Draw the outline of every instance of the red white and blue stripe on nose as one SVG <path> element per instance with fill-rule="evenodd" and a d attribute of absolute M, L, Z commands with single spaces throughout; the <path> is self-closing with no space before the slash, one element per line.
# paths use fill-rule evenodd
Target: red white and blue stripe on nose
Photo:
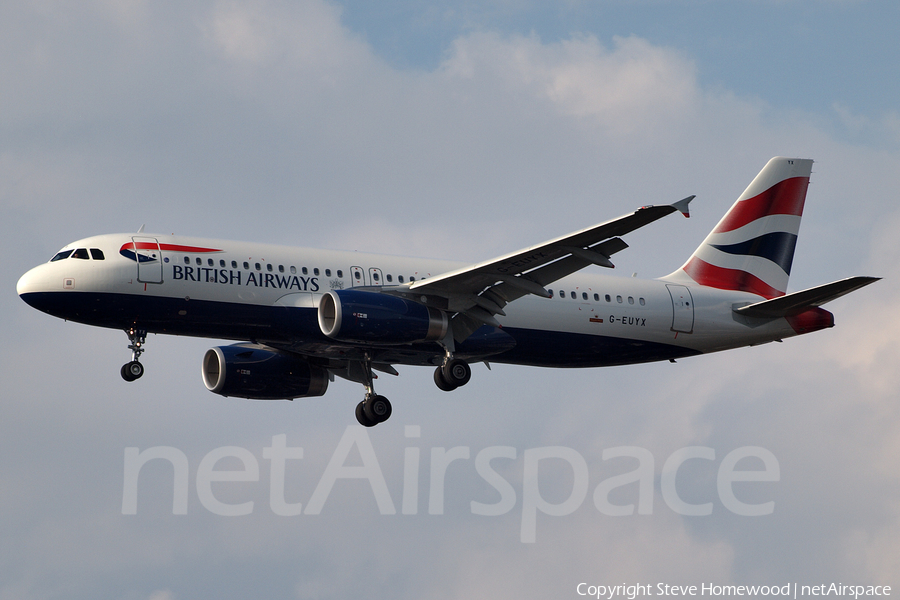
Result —
<path fill-rule="evenodd" d="M 149 242 L 128 242 L 123 244 L 119 251 L 121 255 L 134 261 L 142 263 L 158 261 L 157 251 L 164 251 L 184 253 L 199 253 L 201 254 L 222 252 L 222 250 L 202 247 L 163 243 Z"/>
<path fill-rule="evenodd" d="M 774 165 L 770 162 L 739 199 L 683 267 L 683 271 L 699 284 L 722 289 L 751 292 L 767 298 L 784 295 L 786 291 L 809 180 L 809 168 L 805 169 L 805 176 L 790 177 L 772 182 L 773 176 L 784 175 L 784 165 Z M 762 185 L 768 186 L 762 191 L 758 191 Z"/>

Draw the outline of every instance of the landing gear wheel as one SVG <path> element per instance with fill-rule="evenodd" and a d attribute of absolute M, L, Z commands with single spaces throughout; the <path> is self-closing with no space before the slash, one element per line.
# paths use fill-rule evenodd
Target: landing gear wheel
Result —
<path fill-rule="evenodd" d="M 364 400 L 356 406 L 356 417 L 359 423 L 366 427 L 371 427 L 388 419 L 392 413 L 392 407 L 388 399 L 375 393 L 373 381 L 376 378 L 372 371 L 372 360 L 368 353 L 364 354 L 364 360 L 359 363 L 351 363 L 348 372 L 352 366 L 357 376 L 362 375 L 362 381 L 366 391 Z M 354 369 L 361 367 L 361 374 Z"/>
<path fill-rule="evenodd" d="M 132 352 L 132 360 L 121 367 L 120 374 L 125 381 L 131 382 L 141 377 L 144 373 L 144 368 L 139 359 L 144 350 L 143 346 L 146 339 L 147 331 L 132 327 L 125 330 L 130 343 L 128 347 Z"/>
<path fill-rule="evenodd" d="M 363 403 L 365 416 L 370 420 L 377 424 L 385 421 L 391 416 L 392 410 L 391 404 L 387 398 L 379 395 L 368 397 Z"/>
<path fill-rule="evenodd" d="M 451 359 L 441 367 L 442 375 L 444 380 L 455 387 L 459 387 L 468 383 L 471 377 L 471 370 L 468 364 L 464 361 L 460 359 Z"/>
<path fill-rule="evenodd" d="M 378 423 L 370 420 L 365 411 L 365 402 L 360 402 L 357 406 L 355 411 L 356 417 L 359 423 L 365 427 L 372 427 Z"/>
<path fill-rule="evenodd" d="M 120 372 L 123 379 L 129 382 L 133 381 L 141 377 L 144 373 L 144 367 L 139 361 L 132 361 L 122 366 Z"/>
<path fill-rule="evenodd" d="M 449 392 L 455 390 L 457 386 L 450 383 L 445 379 L 443 374 L 442 367 L 436 367 L 434 374 L 434 381 L 438 388 L 445 392 Z"/>

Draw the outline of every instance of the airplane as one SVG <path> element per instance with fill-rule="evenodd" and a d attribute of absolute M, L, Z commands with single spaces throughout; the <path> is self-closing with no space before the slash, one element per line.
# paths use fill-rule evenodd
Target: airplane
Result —
<path fill-rule="evenodd" d="M 447 392 L 469 383 L 473 363 L 504 363 L 548 367 L 601 367 L 677 359 L 770 342 L 834 326 L 834 317 L 820 305 L 877 281 L 879 277 L 852 277 L 788 294 L 787 286 L 813 162 L 808 159 L 772 157 L 688 260 L 671 274 L 652 280 L 616 277 L 584 270 L 591 265 L 612 269 L 611 257 L 629 245 L 620 237 L 676 211 L 688 218 L 692 195 L 670 205 L 643 206 L 624 216 L 477 264 L 143 233 L 99 235 L 73 242 L 19 279 L 16 292 L 30 306 L 62 319 L 126 331 L 133 358 L 119 370 L 125 381 L 135 381 L 145 373 L 140 358 L 149 332 L 237 341 L 232 345 L 212 347 L 203 355 L 201 373 L 206 388 L 218 395 L 255 399 L 288 399 L 322 396 L 336 376 L 364 385 L 365 397 L 356 407 L 356 420 L 368 428 L 389 419 L 392 404 L 373 389 L 376 372 L 399 375 L 394 365 L 434 366 L 434 383 Z"/>

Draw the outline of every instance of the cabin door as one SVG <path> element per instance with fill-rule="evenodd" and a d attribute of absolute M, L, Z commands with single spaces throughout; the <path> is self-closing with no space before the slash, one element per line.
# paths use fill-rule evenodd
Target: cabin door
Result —
<path fill-rule="evenodd" d="M 163 280 L 162 255 L 160 247 L 157 239 L 148 237 L 132 237 L 135 256 L 137 263 L 137 280 L 142 283 L 150 283 L 161 284 Z"/>
<path fill-rule="evenodd" d="M 688 288 L 680 285 L 667 285 L 668 290 L 672 300 L 673 310 L 673 317 L 671 329 L 677 332 L 691 333 L 693 328 L 694 314 L 694 310 L 692 297 Z"/>

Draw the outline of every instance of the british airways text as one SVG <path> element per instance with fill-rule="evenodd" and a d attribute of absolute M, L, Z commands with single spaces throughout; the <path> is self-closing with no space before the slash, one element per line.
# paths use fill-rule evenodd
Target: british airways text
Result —
<path fill-rule="evenodd" d="M 173 265 L 173 280 L 182 280 L 230 285 L 239 285 L 281 289 L 315 292 L 320 289 L 317 277 L 305 277 L 272 273 L 245 273 L 239 270 Z"/>

